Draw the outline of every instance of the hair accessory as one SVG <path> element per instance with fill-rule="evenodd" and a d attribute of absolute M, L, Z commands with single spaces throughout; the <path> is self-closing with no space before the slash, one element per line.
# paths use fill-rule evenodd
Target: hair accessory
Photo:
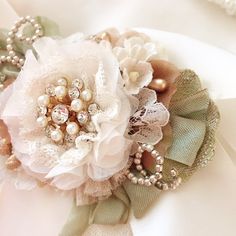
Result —
<path fill-rule="evenodd" d="M 128 31 L 121 33 L 115 29 L 109 29 L 91 36 L 78 33 L 66 38 L 61 38 L 57 25 L 46 18 L 26 16 L 17 21 L 10 31 L 0 30 L 0 84 L 2 90 L 0 96 L 0 180 L 13 182 L 18 189 L 29 189 L 46 185 L 57 190 L 73 193 L 75 201 L 70 215 L 60 234 L 61 236 L 98 235 L 133 235 L 129 222 L 130 208 L 136 218 L 142 218 L 163 190 L 174 190 L 187 180 L 198 169 L 205 166 L 212 159 L 214 152 L 215 134 L 219 121 L 219 112 L 206 89 L 202 89 L 199 77 L 191 70 L 181 70 L 169 62 L 167 55 L 161 43 L 153 41 L 148 35 L 134 31 Z"/>

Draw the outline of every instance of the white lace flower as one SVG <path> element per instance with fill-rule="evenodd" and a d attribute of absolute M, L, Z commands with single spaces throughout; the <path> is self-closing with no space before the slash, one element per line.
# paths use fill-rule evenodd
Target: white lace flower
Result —
<path fill-rule="evenodd" d="M 118 62 L 110 48 L 92 41 L 85 40 L 79 35 L 74 36 L 63 40 L 55 40 L 48 38 L 42 38 L 33 45 L 38 57 L 35 57 L 32 51 L 27 51 L 25 64 L 16 81 L 3 92 L 1 97 L 0 114 L 1 117 L 7 125 L 11 136 L 14 152 L 17 157 L 21 162 L 23 168 L 31 175 L 44 182 L 46 181 L 52 185 L 64 190 L 68 190 L 77 188 L 83 184 L 89 179 L 96 181 L 102 181 L 106 180 L 123 169 L 127 164 L 132 141 L 124 137 L 125 132 L 131 112 L 131 107 L 129 97 L 124 93 Z M 45 93 L 45 88 L 50 84 L 56 83 L 61 77 L 66 77 L 69 84 L 72 83 L 74 79 L 84 77 L 84 86 L 92 92 L 93 100 L 100 108 L 100 112 L 92 116 L 91 119 L 95 127 L 96 135 L 87 137 L 86 134 L 80 133 L 80 137 L 76 140 L 76 145 L 60 145 L 54 142 L 58 137 L 55 134 L 54 141 L 46 136 L 44 130 L 38 126 L 36 121 L 38 113 L 37 108 L 37 100 L 39 96 Z M 56 115 L 61 114 L 62 110 L 55 111 Z M 63 90 L 58 89 L 57 93 L 60 94 Z M 40 102 L 48 102 L 45 99 Z M 44 124 L 44 120 L 39 121 Z"/>
<path fill-rule="evenodd" d="M 166 58 L 166 56 L 163 48 L 158 44 L 154 42 L 151 42 L 148 37 L 145 38 L 141 36 L 135 36 L 124 39 L 123 45 L 122 43 L 120 46 L 114 47 L 113 51 L 114 53 L 117 57 L 120 62 L 125 59 L 128 58 L 132 58 L 136 60 L 137 61 L 149 61 L 153 59 L 162 59 Z"/>
<path fill-rule="evenodd" d="M 122 76 L 124 80 L 124 88 L 127 92 L 129 94 L 138 94 L 140 89 L 149 84 L 152 80 L 153 75 L 152 77 L 153 70 L 151 64 L 143 61 L 136 62 L 136 60 L 129 58 L 127 58 L 122 61 L 120 67 L 123 73 Z"/>
<path fill-rule="evenodd" d="M 128 94 L 137 94 L 141 88 L 148 85 L 151 82 L 153 70 L 151 66 L 150 61 L 154 59 L 166 59 L 165 53 L 162 47 L 158 43 L 152 42 L 150 40 L 146 35 L 139 33 L 135 32 L 131 32 L 130 34 L 126 33 L 116 42 L 116 46 L 113 48 L 113 52 L 119 61 L 120 63 L 121 70 L 123 73 L 124 85 L 126 90 Z"/>
<path fill-rule="evenodd" d="M 161 140 L 163 136 L 162 131 L 162 127 L 168 123 L 169 119 L 169 113 L 166 107 L 161 103 L 157 103 L 156 91 L 145 88 L 140 90 L 140 93 L 136 96 L 139 100 L 139 105 L 136 111 L 130 119 L 129 126 L 127 130 L 127 136 L 131 139 L 136 142 L 153 144 L 153 145 L 157 144 Z"/>

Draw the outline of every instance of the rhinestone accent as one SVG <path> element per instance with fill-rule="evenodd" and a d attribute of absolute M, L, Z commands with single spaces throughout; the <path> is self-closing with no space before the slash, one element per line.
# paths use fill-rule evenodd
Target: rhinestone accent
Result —
<path fill-rule="evenodd" d="M 89 114 L 85 111 L 82 111 L 77 114 L 77 118 L 78 122 L 82 125 L 84 125 L 88 122 L 89 118 Z"/>
<path fill-rule="evenodd" d="M 47 114 L 47 108 L 45 107 L 38 107 L 38 114 L 39 116 L 43 116 Z"/>
<path fill-rule="evenodd" d="M 74 88 L 69 89 L 68 93 L 69 97 L 73 100 L 79 98 L 80 94 L 80 92 L 76 87 L 72 87 Z"/>
<path fill-rule="evenodd" d="M 63 124 L 68 120 L 69 116 L 69 112 L 66 105 L 60 104 L 58 105 L 57 105 L 53 108 L 51 116 L 53 121 L 57 124 Z"/>
<path fill-rule="evenodd" d="M 82 89 L 84 85 L 83 80 L 79 79 L 75 79 L 72 83 L 72 86 L 78 88 L 78 89 Z"/>
<path fill-rule="evenodd" d="M 37 117 L 37 123 L 44 131 L 46 136 L 54 141 L 57 145 L 66 145 L 70 147 L 74 145 L 76 146 L 76 138 L 79 136 L 78 132 L 81 131 L 85 133 L 85 138 L 90 133 L 96 134 L 96 128 L 91 119 L 89 117 L 99 111 L 99 106 L 92 101 L 93 96 L 92 92 L 89 88 L 85 88 L 83 78 L 81 77 L 77 79 L 72 80 L 68 80 L 64 78 L 59 77 L 56 83 L 48 84 L 45 89 L 45 94 L 38 96 Z M 75 123 L 74 128 L 69 125 Z M 46 120 L 41 119 L 41 117 L 46 117 Z M 87 102 L 91 100 L 91 103 Z M 62 87 L 64 88 L 62 91 Z"/>
<path fill-rule="evenodd" d="M 51 138 L 51 132 L 55 130 L 56 129 L 52 126 L 47 126 L 45 129 L 45 133 L 48 138 Z"/>
<path fill-rule="evenodd" d="M 50 84 L 46 87 L 45 91 L 47 95 L 51 96 L 55 96 L 55 86 L 51 84 Z"/>
<path fill-rule="evenodd" d="M 94 115 L 98 113 L 99 109 L 99 106 L 95 103 L 91 104 L 90 104 L 88 108 L 88 111 L 90 115 Z"/>

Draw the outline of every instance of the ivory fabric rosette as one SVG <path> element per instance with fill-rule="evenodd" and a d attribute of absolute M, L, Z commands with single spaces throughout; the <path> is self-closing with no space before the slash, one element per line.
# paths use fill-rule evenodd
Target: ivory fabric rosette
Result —
<path fill-rule="evenodd" d="M 60 38 L 56 24 L 44 18 L 27 16 L 20 19 L 8 33 L 2 31 L 0 43 L 2 81 L 0 81 L 2 90 L 0 97 L 0 128 L 2 132 L 0 138 L 0 151 L 1 159 L 0 178 L 12 180 L 18 188 L 31 189 L 37 184 L 50 186 L 61 191 L 71 191 L 75 197 L 75 204 L 68 220 L 60 235 L 103 235 L 107 234 L 118 235 L 132 235 L 128 222 L 131 207 L 136 218 L 142 217 L 162 191 L 175 189 L 197 169 L 205 165 L 213 157 L 215 132 L 220 118 L 217 108 L 209 97 L 207 90 L 202 88 L 198 77 L 192 70 L 180 70 L 168 61 L 165 51 L 158 42 L 153 42 L 147 35 L 132 31 L 121 33 L 115 29 L 109 29 L 91 36 L 78 33 L 66 38 Z M 23 34 L 19 33 L 21 27 L 27 23 L 31 26 L 24 27 Z"/>

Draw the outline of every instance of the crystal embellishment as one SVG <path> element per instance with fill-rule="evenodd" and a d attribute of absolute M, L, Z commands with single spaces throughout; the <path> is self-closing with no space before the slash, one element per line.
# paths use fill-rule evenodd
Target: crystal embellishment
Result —
<path fill-rule="evenodd" d="M 59 77 L 57 81 L 52 84 L 48 84 L 45 89 L 45 93 L 39 96 L 37 102 L 37 123 L 39 127 L 43 128 L 45 135 L 53 141 L 58 145 L 66 145 L 67 147 L 75 145 L 75 141 L 78 136 L 79 131 L 83 131 L 86 135 L 91 132 L 96 133 L 96 128 L 91 119 L 91 116 L 97 113 L 100 109 L 98 105 L 92 100 L 93 96 L 92 92 L 89 87 L 86 87 L 86 84 L 81 75 L 79 78 L 71 80 L 64 78 Z"/>
<path fill-rule="evenodd" d="M 38 107 L 38 115 L 41 116 L 48 114 L 47 113 L 47 108 L 45 107 Z"/>
<path fill-rule="evenodd" d="M 80 94 L 80 92 L 76 87 L 72 87 L 74 88 L 69 89 L 68 93 L 70 98 L 73 100 L 79 98 Z"/>
<path fill-rule="evenodd" d="M 94 114 L 98 113 L 99 109 L 99 106 L 95 103 L 93 103 L 89 105 L 88 110 L 88 111 L 90 115 L 96 115 Z"/>
<path fill-rule="evenodd" d="M 55 86 L 51 84 L 49 84 L 46 88 L 46 94 L 50 96 L 55 96 Z"/>
<path fill-rule="evenodd" d="M 69 116 L 69 112 L 66 105 L 60 104 L 58 105 L 57 105 L 53 108 L 51 116 L 53 121 L 57 124 L 63 124 L 68 120 Z"/>
<path fill-rule="evenodd" d="M 82 111 L 77 114 L 77 118 L 78 122 L 82 125 L 84 125 L 88 122 L 89 118 L 89 114 L 85 111 Z"/>
<path fill-rule="evenodd" d="M 76 79 L 72 82 L 72 86 L 73 86 L 79 89 L 82 89 L 84 84 L 82 80 L 80 79 Z"/>

